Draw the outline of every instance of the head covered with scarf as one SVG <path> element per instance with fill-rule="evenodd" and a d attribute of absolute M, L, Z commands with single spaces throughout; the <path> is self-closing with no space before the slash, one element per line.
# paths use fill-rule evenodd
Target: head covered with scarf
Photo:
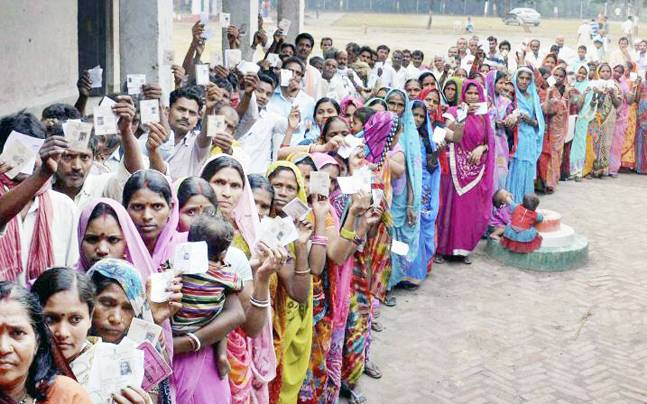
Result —
<path fill-rule="evenodd" d="M 405 106 L 400 118 L 402 129 L 398 143 L 404 152 L 406 165 L 406 172 L 407 180 L 410 181 L 413 194 L 413 205 L 410 205 L 417 216 L 420 211 L 422 187 L 422 162 L 420 136 L 419 136 L 412 110 L 412 104 L 407 95 L 403 91 L 395 89 L 389 92 L 385 98 L 387 102 L 392 97 L 398 95 L 404 100 Z M 407 192 L 401 192 L 393 195 L 392 206 L 391 212 L 394 226 L 400 228 L 406 237 L 412 241 L 407 258 L 412 258 L 416 256 L 418 244 L 417 234 L 419 233 L 419 219 L 414 226 L 409 226 L 407 222 L 407 210 L 409 205 Z"/>
<path fill-rule="evenodd" d="M 83 253 L 82 247 L 85 234 L 90 223 L 90 218 L 99 204 L 107 205 L 116 214 L 116 219 L 126 242 L 126 252 L 123 258 L 132 264 L 139 272 L 142 278 L 146 279 L 152 273 L 158 270 L 153 264 L 152 258 L 139 234 L 135 225 L 125 209 L 121 204 L 114 200 L 109 198 L 99 198 L 91 201 L 87 204 L 81 213 L 77 232 L 79 248 L 80 258 L 76 269 L 86 272 L 92 264 Z"/>
<path fill-rule="evenodd" d="M 212 179 L 205 177 L 210 166 L 217 163 L 222 159 L 230 159 L 239 164 L 242 171 L 242 177 L 243 187 L 242 194 L 236 206 L 232 207 L 232 219 L 243 238 L 250 248 L 253 248 L 259 226 L 258 213 L 254 199 L 252 190 L 247 177 L 243 164 L 233 156 L 225 154 L 218 154 L 206 161 L 201 171 L 200 176 L 208 182 Z"/>
<path fill-rule="evenodd" d="M 462 91 L 463 82 L 463 78 L 453 76 L 446 80 L 443 86 L 442 90 L 443 96 L 446 101 L 447 105 L 454 106 L 458 105 Z M 445 94 L 445 90 L 449 84 L 453 84 L 456 86 L 456 90 L 455 97 L 449 100 Z"/>
<path fill-rule="evenodd" d="M 166 223 L 157 238 L 153 252 L 150 256 L 152 260 L 153 270 L 150 272 L 156 272 L 170 259 L 174 252 L 177 245 L 181 243 L 186 242 L 188 233 L 177 232 L 179 220 L 179 203 L 171 179 L 155 170 L 147 169 L 134 172 L 124 186 L 124 196 L 126 196 L 126 190 L 131 186 L 138 186 L 132 194 L 138 190 L 149 187 L 149 182 L 160 180 L 164 185 L 168 187 L 171 197 L 169 204 L 170 214 Z M 142 272 L 143 278 L 147 280 L 148 274 Z M 143 268 L 138 268 L 141 272 Z M 124 205 L 127 210 L 127 204 Z"/>

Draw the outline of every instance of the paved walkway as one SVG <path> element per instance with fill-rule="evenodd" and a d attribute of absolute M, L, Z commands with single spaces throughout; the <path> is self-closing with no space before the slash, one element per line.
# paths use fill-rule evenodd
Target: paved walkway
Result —
<path fill-rule="evenodd" d="M 587 402 L 610 403 L 647 402 L 647 176 L 623 175 L 619 179 L 587 180 L 581 183 L 561 183 L 556 194 L 542 198 L 541 207 L 561 211 L 564 221 L 590 239 L 590 258 L 587 267 L 563 273 L 535 273 L 502 266 L 477 250 L 473 265 L 449 264 L 435 266 L 431 278 L 416 292 L 397 291 L 398 307 L 383 308 L 381 319 L 387 330 L 375 335 L 371 357 L 382 367 L 385 376 L 377 382 L 363 376 L 361 386 L 371 403 L 574 403 Z"/>

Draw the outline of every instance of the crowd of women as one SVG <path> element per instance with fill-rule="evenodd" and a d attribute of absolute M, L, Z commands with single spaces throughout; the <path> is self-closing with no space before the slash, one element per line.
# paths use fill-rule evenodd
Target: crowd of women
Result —
<path fill-rule="evenodd" d="M 12 403 L 95 403 L 87 391 L 98 365 L 93 358 L 101 344 L 123 344 L 134 319 L 157 324 L 164 329 L 153 346 L 173 372 L 149 389 L 127 385 L 110 395 L 114 403 L 335 403 L 342 395 L 355 404 L 367 401 L 357 385 L 362 375 L 380 379 L 380 367 L 370 359 L 372 334 L 383 330 L 379 312 L 397 304 L 392 288 L 416 289 L 428 276 L 433 265 L 449 260 L 471 264 L 470 254 L 487 232 L 502 188 L 508 190 L 514 204 L 533 192 L 554 193 L 560 181 L 613 177 L 625 169 L 647 174 L 646 122 L 647 84 L 635 75 L 636 63 L 567 64 L 556 52 L 548 52 L 538 67 L 526 60 L 526 50 L 516 51 L 515 69 L 508 68 L 508 53 L 482 49 L 478 38 L 460 39 L 447 58 L 436 56 L 432 66 L 424 67 L 422 52 L 393 51 L 384 45 L 375 50 L 352 43 L 337 51 L 331 38 L 323 39 L 323 63 L 307 63 L 315 41 L 309 34 L 300 34 L 292 45 L 277 31 L 271 44 L 262 29 L 254 37 L 254 46 L 266 48 L 257 72 L 212 65 L 209 85 L 196 87 L 193 71 L 204 49 L 203 24 L 195 23 L 193 41 L 182 66 L 174 66 L 176 87 L 158 122 L 142 124 L 133 98 L 162 99 L 158 85 L 147 83 L 139 96 L 117 96 L 112 110 L 119 120 L 118 134 L 94 134 L 87 147 L 70 145 L 63 123 L 76 119 L 91 121 L 85 110 L 91 82 L 87 74 L 79 80 L 80 99 L 74 107 L 57 103 L 45 109 L 41 120 L 23 111 L 0 121 L 0 147 L 8 150 L 13 133 L 43 140 L 33 170 L 16 174 L 11 161 L 0 162 L 0 401 Z M 186 242 L 207 241 L 209 268 L 201 277 L 171 273 L 164 302 L 152 298 L 152 277 L 174 270 L 171 263 L 176 247 Z M 293 221 L 299 237 L 285 246 L 269 246 L 260 241 L 263 218 L 285 217 L 284 207 L 295 199 L 310 207 L 307 215 Z M 309 181 L 313 172 L 326 172 L 331 181 L 328 192 L 310 192 Z M 371 187 L 343 191 L 340 182 L 359 177 L 369 170 Z M 224 125 L 213 134 L 209 127 L 212 115 L 223 117 Z M 237 47 L 238 29 L 229 27 L 230 47 Z M 279 62 L 269 63 L 271 53 L 279 54 Z"/>

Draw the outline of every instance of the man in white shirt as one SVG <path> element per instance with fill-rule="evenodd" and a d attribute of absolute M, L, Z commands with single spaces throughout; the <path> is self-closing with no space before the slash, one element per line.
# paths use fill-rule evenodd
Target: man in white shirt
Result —
<path fill-rule="evenodd" d="M 358 94 L 352 81 L 354 72 L 352 70 L 346 69 L 342 71 L 338 70 L 338 65 L 336 59 L 329 58 L 324 61 L 324 65 L 322 73 L 322 80 L 323 96 L 334 99 L 339 102 L 340 101 L 347 96 Z"/>
<path fill-rule="evenodd" d="M 379 79 L 381 86 L 386 87 L 392 87 L 395 77 L 395 71 L 392 66 L 388 62 L 388 57 L 390 53 L 390 48 L 386 45 L 379 45 L 377 49 L 377 61 L 373 68 L 373 72 Z"/>
<path fill-rule="evenodd" d="M 149 156 L 152 168 L 159 168 L 159 158 L 163 159 L 168 169 L 167 173 L 174 179 L 183 177 L 199 175 L 201 168 L 209 153 L 211 145 L 211 140 L 204 131 L 195 131 L 203 104 L 201 91 L 196 86 L 186 86 L 175 90 L 170 95 L 168 122 L 172 133 L 164 141 L 162 145 L 153 147 L 149 143 L 149 134 L 143 135 L 138 139 L 141 151 L 147 155 L 150 147 L 156 150 L 155 156 Z M 208 90 L 223 97 L 224 91 L 211 84 Z M 229 103 L 221 99 L 217 102 Z M 155 142 L 159 139 L 151 139 L 151 142 Z"/>
<path fill-rule="evenodd" d="M 122 196 L 123 188 L 131 173 L 145 168 L 137 140 L 132 131 L 131 122 L 135 115 L 135 108 L 129 96 L 119 96 L 117 104 L 113 107 L 113 111 L 120 117 L 119 124 L 121 144 L 124 151 L 124 156 L 118 167 L 117 171 L 99 175 L 90 174 L 93 165 L 97 139 L 93 135 L 86 147 L 69 148 L 61 155 L 56 172 L 54 176 L 53 189 L 66 195 L 81 209 L 91 199 L 102 197 L 108 197 L 120 201 Z"/>
<path fill-rule="evenodd" d="M 636 62 L 638 66 L 638 70 L 642 72 L 643 72 L 647 71 L 647 41 L 645 40 L 641 40 L 638 47 L 639 51 L 637 53 L 636 58 Z M 641 77 L 642 80 L 645 77 Z"/>
<path fill-rule="evenodd" d="M 540 54 L 540 40 L 534 39 L 530 41 L 528 47 L 530 51 L 526 53 L 525 62 L 530 65 L 537 68 L 542 66 L 543 60 L 543 55 Z"/>
<path fill-rule="evenodd" d="M 53 266 L 64 266 L 73 267 L 78 262 L 79 254 L 76 231 L 78 216 L 77 210 L 73 202 L 66 196 L 50 189 L 44 190 L 45 186 L 56 171 L 60 156 L 67 148 L 67 141 L 61 136 L 54 135 L 47 138 L 40 149 L 36 165 L 32 175 L 20 173 L 11 180 L 4 175 L 10 167 L 4 164 L 0 175 L 7 179 L 1 184 L 0 201 L 0 243 L 21 243 L 5 247 L 19 254 L 19 263 L 14 263 L 21 266 L 22 272 L 18 274 L 17 281 L 23 285 L 35 281 L 27 278 L 26 268 L 36 251 L 32 251 L 32 244 L 35 239 L 35 233 L 41 231 L 49 231 L 49 239 L 53 256 Z M 7 138 L 13 130 L 28 136 L 42 139 L 46 137 L 45 129 L 33 115 L 23 112 L 0 119 L 0 149 L 4 149 Z M 49 208 L 42 213 L 39 194 L 47 193 L 45 197 L 50 203 Z M 37 223 L 43 224 L 38 218 L 44 212 L 49 229 L 37 228 Z M 17 239 L 12 238 L 7 232 L 12 230 L 9 224 L 14 219 L 17 231 Z M 1 273 L 10 268 L 0 268 Z M 46 248 L 44 245 L 37 248 Z"/>
<path fill-rule="evenodd" d="M 250 174 L 260 174 L 264 175 L 271 162 L 277 160 L 277 153 L 288 129 L 288 118 L 269 111 L 266 107 L 277 86 L 273 78 L 263 73 L 256 77 L 245 77 L 245 88 L 238 107 L 238 111 L 241 116 L 241 121 L 237 127 L 235 136 L 240 144 L 240 148 L 250 157 L 245 170 Z"/>
<path fill-rule="evenodd" d="M 559 48 L 558 57 L 564 60 L 569 64 L 573 63 L 576 57 L 576 53 L 569 47 L 565 43 L 565 36 L 560 34 L 556 36 L 555 42 L 558 48 Z"/>
<path fill-rule="evenodd" d="M 392 55 L 391 60 L 392 67 L 395 73 L 392 80 L 391 87 L 399 89 L 404 89 L 404 85 L 407 79 L 407 70 L 402 65 L 403 58 L 403 54 L 400 50 L 395 50 Z"/>
<path fill-rule="evenodd" d="M 633 42 L 634 28 L 633 16 L 628 16 L 627 19 L 622 25 L 623 34 L 629 41 L 631 43 Z"/>
<path fill-rule="evenodd" d="M 267 110 L 280 116 L 287 118 L 293 111 L 293 106 L 295 106 L 300 117 L 297 129 L 292 135 L 289 144 L 292 145 L 297 145 L 302 141 L 306 139 L 311 140 L 318 136 L 318 131 L 310 131 L 314 125 L 313 114 L 315 100 L 306 93 L 302 88 L 302 79 L 305 69 L 303 62 L 298 58 L 293 57 L 283 60 L 283 69 L 292 71 L 292 77 L 286 87 L 278 86 L 268 103 Z M 306 134 L 314 133 L 314 135 L 308 135 Z"/>
<path fill-rule="evenodd" d="M 322 96 L 321 81 L 321 74 L 318 69 L 308 63 L 308 59 L 314 47 L 314 38 L 308 33 L 300 33 L 295 40 L 296 51 L 295 56 L 299 58 L 303 62 L 306 67 L 303 79 L 303 89 L 308 95 L 316 100 Z"/>
<path fill-rule="evenodd" d="M 583 20 L 582 24 L 578 27 L 577 33 L 578 37 L 578 42 L 577 40 L 578 45 L 589 45 L 591 42 L 591 27 L 590 23 L 586 20 Z"/>

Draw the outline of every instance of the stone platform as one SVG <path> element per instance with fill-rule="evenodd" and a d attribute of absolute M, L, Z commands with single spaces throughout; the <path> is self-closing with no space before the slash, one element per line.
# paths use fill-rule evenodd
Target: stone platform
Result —
<path fill-rule="evenodd" d="M 543 238 L 541 248 L 531 254 L 521 254 L 512 252 L 502 247 L 498 240 L 487 240 L 486 253 L 501 263 L 523 269 L 546 272 L 558 272 L 578 268 L 586 263 L 588 255 L 588 242 L 587 238 L 576 233 L 572 227 L 561 223 L 561 215 L 555 211 L 545 210 L 538 210 L 544 217 L 544 222 L 536 226 Z"/>

